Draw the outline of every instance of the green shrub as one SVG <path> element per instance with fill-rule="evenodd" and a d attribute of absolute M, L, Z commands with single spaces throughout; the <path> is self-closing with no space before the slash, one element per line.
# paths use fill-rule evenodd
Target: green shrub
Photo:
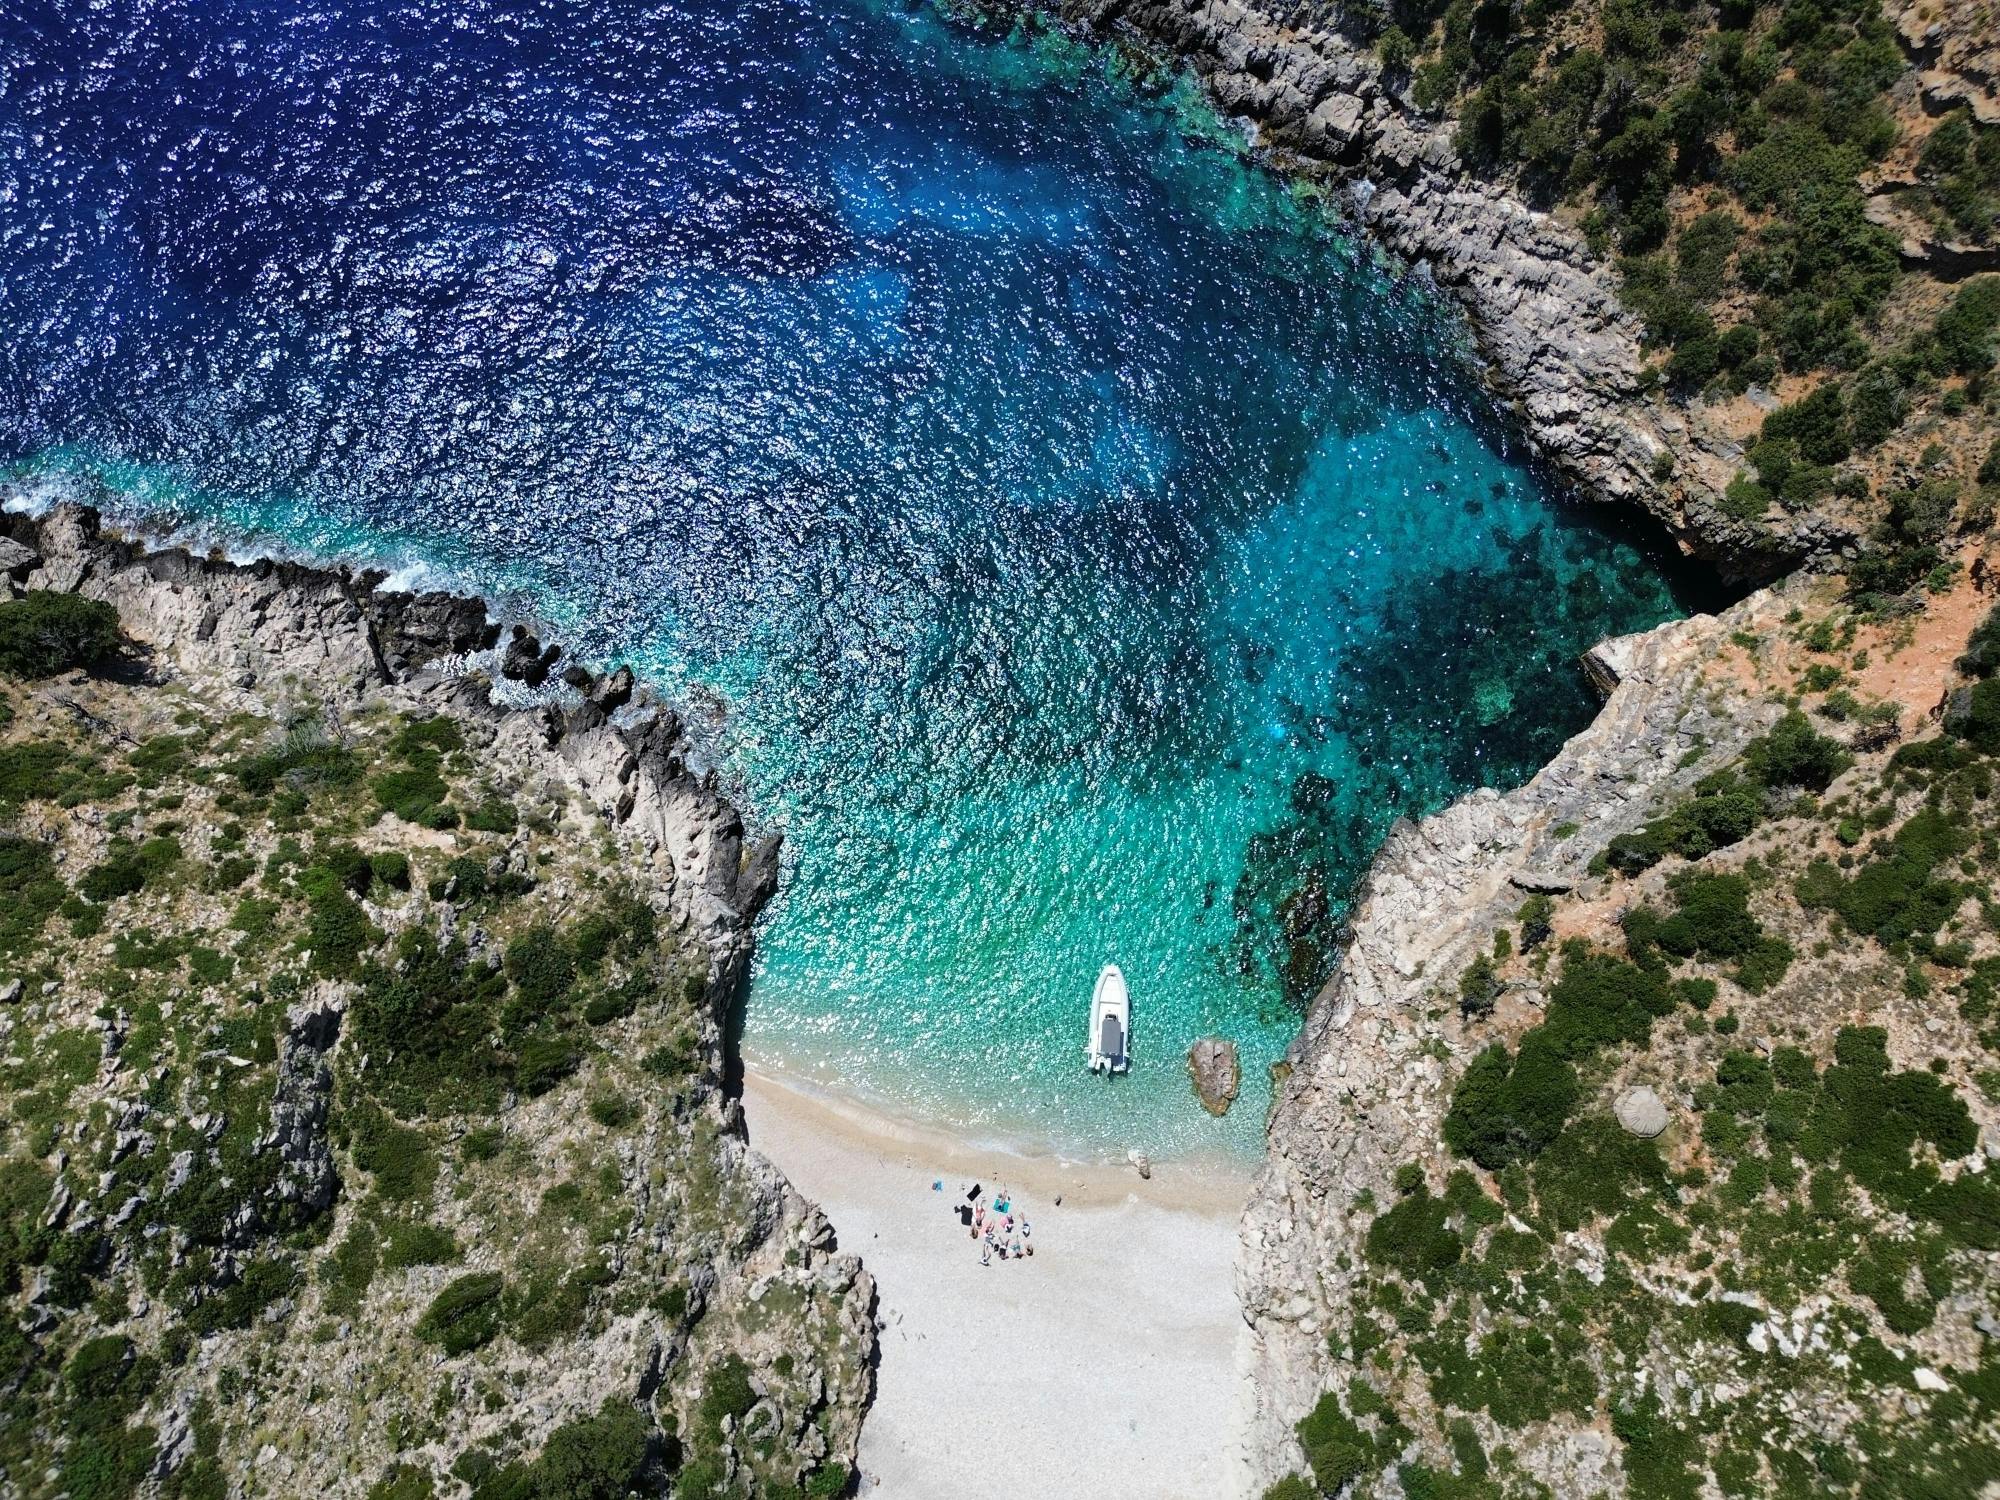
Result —
<path fill-rule="evenodd" d="M 353 845 L 338 844 L 323 850 L 316 863 L 302 870 L 298 878 L 300 888 L 311 898 L 334 892 L 346 892 L 358 896 L 366 894 L 373 882 L 372 865 Z"/>
<path fill-rule="evenodd" d="M 1483 953 L 1474 958 L 1461 975 L 1458 988 L 1460 1014 L 1468 1019 L 1485 1017 L 1493 1012 L 1501 987 L 1491 956 Z"/>
<path fill-rule="evenodd" d="M 1916 939 L 1928 940 L 1958 908 L 1968 892 L 1959 883 L 1934 877 L 1938 866 L 1972 848 L 1971 835 L 1961 824 L 1936 809 L 1926 808 L 1911 816 L 1890 840 L 1884 853 L 1864 864 L 1851 878 L 1843 878 L 1827 860 L 1815 861 L 1796 885 L 1796 894 L 1807 907 L 1833 908 L 1852 931 L 1894 946 Z"/>
<path fill-rule="evenodd" d="M 1731 773 L 1724 772 L 1703 779 L 1691 799 L 1633 833 L 1615 836 L 1605 848 L 1608 866 L 1622 874 L 1636 874 L 1671 854 L 1698 860 L 1714 850 L 1737 843 L 1755 827 L 1759 816 L 1757 800 L 1749 788 Z"/>
<path fill-rule="evenodd" d="M 139 846 L 122 839 L 114 839 L 107 848 L 104 858 L 85 874 L 79 885 L 79 892 L 91 901 L 105 903 L 140 891 L 151 877 L 170 867 L 178 858 L 179 846 L 171 840 L 148 841 L 148 846 Z"/>
<path fill-rule="evenodd" d="M 1850 420 L 1854 441 L 1863 448 L 1873 448 L 1890 437 L 1903 422 L 1907 409 L 1900 382 L 1890 370 L 1878 365 L 1870 367 L 1855 382 L 1850 403 Z"/>
<path fill-rule="evenodd" d="M 1812 1161 L 1837 1157 L 1850 1174 L 1885 1207 L 1934 1220 L 1964 1243 L 1975 1245 L 2000 1229 L 2000 1196 L 1982 1179 L 1963 1179 L 1948 1186 L 1937 1183 L 1935 1170 L 1913 1158 L 1918 1143 L 1930 1143 L 1945 1160 L 1964 1156 L 1976 1146 L 1978 1132 L 1962 1099 L 1929 1071 L 1894 1072 L 1889 1066 L 1884 1029 L 1849 1027 L 1837 1033 L 1834 1065 L 1826 1070 L 1800 1142 L 1800 1150 Z"/>
<path fill-rule="evenodd" d="M 328 1285 L 327 1305 L 329 1312 L 349 1316 L 358 1309 L 381 1264 L 379 1240 L 372 1224 L 364 1219 L 357 1219 L 320 1268 L 320 1278 Z"/>
<path fill-rule="evenodd" d="M 20 598 L 0 603 L 0 672 L 20 678 L 39 679 L 77 668 L 94 669 L 117 652 L 121 639 L 118 615 L 113 606 L 73 594 L 31 589 Z"/>
<path fill-rule="evenodd" d="M 504 1279 L 499 1273 L 472 1273 L 453 1280 L 435 1297 L 420 1318 L 415 1328 L 419 1338 L 441 1345 L 448 1355 L 464 1354 L 483 1346 L 498 1334 Z"/>
<path fill-rule="evenodd" d="M 637 1120 L 639 1111 L 635 1103 L 626 1095 L 612 1093 L 593 1096 L 588 1107 L 592 1120 L 609 1129 L 621 1129 Z"/>
<path fill-rule="evenodd" d="M 1464 1251 L 1463 1241 L 1446 1226 L 1448 1210 L 1445 1200 L 1433 1197 L 1420 1185 L 1370 1225 L 1366 1242 L 1368 1255 L 1374 1263 L 1392 1268 L 1413 1280 L 1428 1280 L 1458 1263 Z"/>
<path fill-rule="evenodd" d="M 427 1198 L 435 1182 L 437 1167 L 428 1137 L 422 1132 L 400 1124 L 378 1108 L 368 1107 L 355 1110 L 350 1128 L 355 1165 L 374 1175 L 377 1191 L 388 1200 L 413 1203 Z"/>
<path fill-rule="evenodd" d="M 1915 1247 L 1906 1242 L 1875 1240 L 1869 1246 L 1867 1252 L 1848 1265 L 1847 1276 L 1850 1288 L 1874 1302 L 1890 1330 L 1906 1336 L 1917 1334 L 1930 1326 L 1935 1316 L 1935 1298 L 1914 1299 L 1907 1290 L 1916 1258 Z"/>
<path fill-rule="evenodd" d="M 47 845 L 0 831 L 0 956 L 8 956 L 37 944 L 49 916 L 58 910 L 69 896 L 67 888 L 55 873 L 53 853 Z"/>
<path fill-rule="evenodd" d="M 313 973 L 335 978 L 352 978 L 358 971 L 360 955 L 374 943 L 377 934 L 362 908 L 342 890 L 330 889 L 313 896 L 309 902 L 308 941 L 312 954 Z"/>
<path fill-rule="evenodd" d="M 547 1093 L 574 1072 L 581 1060 L 581 1050 L 566 1036 L 535 1036 L 524 1043 L 520 1050 L 515 1069 L 516 1080 L 522 1091 L 532 1097 Z"/>
<path fill-rule="evenodd" d="M 410 867 L 407 855 L 400 851 L 383 851 L 370 856 L 369 864 L 373 880 L 398 891 L 408 890 L 410 882 Z"/>
<path fill-rule="evenodd" d="M 1635 1500 L 1695 1500 L 1702 1492 L 1702 1444 L 1694 1432 L 1668 1421 L 1657 1392 L 1649 1391 L 1635 1404 L 1613 1406 L 1612 1430 L 1622 1443 L 1628 1493 Z"/>
<path fill-rule="evenodd" d="M 1792 709 L 1768 733 L 1752 741 L 1745 749 L 1744 762 L 1751 775 L 1768 789 L 1798 787 L 1819 793 L 1850 763 L 1850 758 L 1839 743 L 1815 731 L 1803 713 Z"/>
<path fill-rule="evenodd" d="M 467 962 L 462 942 L 441 948 L 432 932 L 418 927 L 398 937 L 394 963 L 367 965 L 349 1015 L 357 1040 L 369 1057 L 368 1081 L 377 1095 L 405 1114 L 491 1107 L 497 1103 L 507 1070 L 494 1035 L 498 1001 L 507 986 L 504 976 Z"/>
<path fill-rule="evenodd" d="M 1553 902 L 1548 895 L 1539 893 L 1530 896 L 1516 912 L 1516 919 L 1520 924 L 1520 947 L 1525 954 L 1537 948 L 1552 935 Z"/>
<path fill-rule="evenodd" d="M 504 1318 L 511 1332 L 524 1347 L 539 1350 L 560 1339 L 571 1337 L 582 1331 L 592 1292 L 612 1282 L 612 1272 L 599 1264 L 585 1265 L 563 1278 L 549 1274 L 532 1281 L 510 1300 Z"/>
<path fill-rule="evenodd" d="M 1456 1087 L 1444 1124 L 1444 1137 L 1451 1150 L 1492 1171 L 1536 1155 L 1559 1136 L 1580 1094 L 1575 1072 L 1536 1030 L 1523 1037 L 1518 1057 L 1497 1042 L 1475 1057 Z"/>
<path fill-rule="evenodd" d="M 443 714 L 425 718 L 407 718 L 391 742 L 391 752 L 405 759 L 416 761 L 434 760 L 438 755 L 464 749 L 465 743 L 461 730 L 455 720 Z"/>
<path fill-rule="evenodd" d="M 518 811 L 512 802 L 502 798 L 494 797 L 481 800 L 466 817 L 465 824 L 469 829 L 506 835 L 514 833 L 519 825 Z"/>
<path fill-rule="evenodd" d="M 1635 1194 L 1663 1197 L 1667 1186 L 1667 1167 L 1655 1143 L 1629 1135 L 1612 1120 L 1600 1116 L 1579 1120 L 1556 1139 L 1532 1164 L 1531 1178 L 1538 1207 L 1565 1231 L 1572 1231 L 1594 1216 L 1611 1217 L 1625 1210 Z"/>
<path fill-rule="evenodd" d="M 1760 922 L 1748 911 L 1749 884 L 1740 876 L 1686 870 L 1668 883 L 1678 909 L 1664 921 L 1642 907 L 1624 918 L 1627 940 L 1636 961 L 1645 966 L 1654 947 L 1680 958 L 1699 957 L 1712 960 L 1735 959 L 1734 979 L 1751 993 L 1761 993 L 1783 977 L 1794 956 L 1788 944 L 1766 934 Z"/>
<path fill-rule="evenodd" d="M 1671 1011 L 1674 1001 L 1663 978 L 1657 973 L 1592 949 L 1573 939 L 1564 945 L 1562 975 L 1551 989 L 1544 1023 L 1534 1031 L 1560 1058 L 1575 1059 L 1614 1042 L 1643 1043 L 1649 1038 L 1652 1020 Z"/>
<path fill-rule="evenodd" d="M 1974 375 L 1992 368 L 1994 361 L 1994 335 L 2000 327 L 2000 276 L 1981 276 L 1963 284 L 1933 324 L 1932 341 L 1940 357 L 1943 372 Z"/>
<path fill-rule="evenodd" d="M 1744 1116 L 1761 1116 L 1775 1097 L 1776 1087 L 1772 1068 L 1758 1055 L 1740 1050 L 1730 1050 L 1718 1065 L 1716 1106 Z"/>
<path fill-rule="evenodd" d="M 630 1016 L 637 1009 L 637 995 L 630 986 L 622 985 L 614 989 L 600 992 L 591 997 L 584 1010 L 584 1021 L 591 1026 L 602 1026 Z"/>
<path fill-rule="evenodd" d="M 130 1340 L 120 1335 L 104 1335 L 88 1340 L 79 1346 L 64 1368 L 64 1380 L 72 1394 L 82 1401 L 102 1401 L 115 1396 L 131 1371 L 135 1350 Z"/>
<path fill-rule="evenodd" d="M 597 1414 L 565 1424 L 551 1433 L 532 1467 L 526 1493 L 536 1500 L 625 1500 L 646 1460 L 653 1434 L 649 1420 L 628 1401 L 607 1400 Z"/>
<path fill-rule="evenodd" d="M 757 1396 L 751 1383 L 749 1365 L 734 1352 L 725 1355 L 709 1372 L 705 1389 L 698 1406 L 697 1421 L 700 1430 L 712 1437 L 720 1437 L 725 1418 L 740 1420 L 756 1404 Z"/>
<path fill-rule="evenodd" d="M 2000 754 L 2000 677 L 1988 676 L 1973 684 L 1962 700 L 1953 702 L 1946 715 L 1946 727 L 1951 734 L 1985 754 Z"/>
<path fill-rule="evenodd" d="M 700 1063 L 692 1044 L 686 1033 L 677 1033 L 666 1042 L 650 1050 L 641 1060 L 641 1069 L 650 1076 L 667 1080 L 682 1080 L 693 1074 Z"/>
<path fill-rule="evenodd" d="M 431 1500 L 435 1493 L 435 1482 L 428 1469 L 397 1462 L 368 1491 L 366 1500 Z"/>
<path fill-rule="evenodd" d="M 427 1223 L 399 1221 L 389 1224 L 382 1255 L 382 1264 L 390 1269 L 445 1264 L 458 1259 L 459 1250 L 454 1236 L 448 1231 Z"/>
<path fill-rule="evenodd" d="M 539 925 L 517 937 L 506 949 L 505 966 L 520 999 L 533 1014 L 541 1014 L 567 996 L 575 981 L 577 972 L 575 958 L 566 943 L 548 925 Z"/>
<path fill-rule="evenodd" d="M 1338 1494 L 1346 1486 L 1373 1472 L 1377 1465 L 1373 1441 L 1343 1409 L 1336 1394 L 1328 1391 L 1296 1428 L 1298 1436 L 1321 1493 L 1328 1495 Z"/>
<path fill-rule="evenodd" d="M 383 773 L 372 780 L 371 789 L 378 807 L 418 826 L 432 826 L 450 791 L 432 762 Z"/>
<path fill-rule="evenodd" d="M 320 719 L 308 717 L 287 725 L 278 744 L 269 750 L 233 763 L 228 770 L 245 791 L 266 796 L 282 785 L 295 791 L 352 785 L 360 776 L 361 762 L 350 748 L 330 738 Z"/>

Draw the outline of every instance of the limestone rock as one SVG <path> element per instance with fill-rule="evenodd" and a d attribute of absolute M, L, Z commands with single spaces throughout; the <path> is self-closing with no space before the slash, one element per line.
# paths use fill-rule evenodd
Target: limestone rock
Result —
<path fill-rule="evenodd" d="M 1741 459 L 1731 435 L 1703 407 L 1677 404 L 1642 381 L 1642 328 L 1619 299 L 1615 275 L 1575 230 L 1466 168 L 1456 152 L 1453 121 L 1407 108 L 1363 33 L 1343 30 L 1340 7 L 1298 9 L 1272 0 L 1066 0 L 1051 10 L 1109 33 L 1135 33 L 1187 61 L 1221 112 L 1249 122 L 1259 146 L 1301 161 L 1318 181 L 1344 181 L 1360 225 L 1411 270 L 1402 282 L 1432 285 L 1462 307 L 1496 393 L 1514 409 L 1536 451 L 1580 481 L 1587 495 L 1646 510 L 1684 545 L 1736 579 L 1768 578 L 1819 549 L 1798 522 L 1783 530 L 1731 517 L 1719 502 Z"/>
<path fill-rule="evenodd" d="M 1245 1443 L 1249 1494 L 1304 1466 L 1294 1425 L 1349 1373 L 1337 1367 L 1326 1336 L 1349 1322 L 1366 1258 L 1358 1238 L 1365 1224 L 1344 1210 L 1364 1188 L 1380 1192 L 1401 1164 L 1436 1155 L 1454 1070 L 1432 1055 L 1438 1044 L 1467 1057 L 1488 1039 L 1463 1033 L 1456 1006 L 1438 1007 L 1439 976 L 1459 976 L 1476 953 L 1490 951 L 1492 931 L 1515 922 L 1525 887 L 1586 881 L 1589 862 L 1611 838 L 1638 827 L 1775 720 L 1780 708 L 1735 689 L 1697 693 L 1705 665 L 1727 649 L 1731 632 L 1773 627 L 1789 605 L 1784 596 L 1760 593 L 1718 616 L 1698 616 L 1614 643 L 1602 655 L 1618 661 L 1617 681 L 1598 717 L 1525 786 L 1509 793 L 1477 789 L 1437 815 L 1395 824 L 1353 897 L 1347 920 L 1350 937 L 1336 975 L 1313 1001 L 1275 1082 L 1268 1155 L 1241 1220 L 1239 1276 L 1256 1400 Z M 1521 1450 L 1523 1466 L 1568 1498 L 1614 1491 L 1602 1474 L 1610 1459 L 1593 1434 L 1557 1422 Z M 1682 752 L 1698 740 L 1711 754 L 1690 762 Z"/>
<path fill-rule="evenodd" d="M 1225 1116 L 1240 1091 L 1241 1071 L 1236 1045 L 1230 1040 L 1210 1037 L 1197 1040 L 1188 1052 L 1188 1067 L 1195 1091 L 1204 1109 L 1214 1116 Z"/>
<path fill-rule="evenodd" d="M 1649 1087 L 1642 1086 L 1624 1090 L 1614 1102 L 1614 1115 L 1621 1127 L 1631 1134 L 1643 1138 L 1656 1137 L 1665 1131 L 1670 1120 L 1664 1104 L 1657 1092 Z"/>
<path fill-rule="evenodd" d="M 8 537 L 0 536 L 0 573 L 11 574 L 22 572 L 34 566 L 40 560 L 33 549 Z"/>

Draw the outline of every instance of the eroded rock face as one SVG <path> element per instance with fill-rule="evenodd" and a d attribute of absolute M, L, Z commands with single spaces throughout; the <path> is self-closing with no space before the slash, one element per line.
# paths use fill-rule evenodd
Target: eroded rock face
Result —
<path fill-rule="evenodd" d="M 1506 795 L 1482 788 L 1433 817 L 1395 825 L 1356 895 L 1349 921 L 1353 936 L 1336 976 L 1315 999 L 1288 1056 L 1273 1112 L 1269 1151 L 1242 1220 L 1238 1278 L 1252 1348 L 1246 1449 L 1254 1491 L 1304 1466 L 1293 1427 L 1324 1391 L 1341 1382 L 1326 1336 L 1351 1315 L 1363 1273 L 1370 1199 L 1403 1163 L 1418 1162 L 1438 1181 L 1449 1171 L 1441 1134 L 1450 1085 L 1484 1041 L 1468 1033 L 1455 1001 L 1457 976 L 1531 890 L 1592 888 L 1589 860 L 1614 836 L 1636 827 L 1771 723 L 1779 710 L 1742 692 L 1699 690 L 1703 668 L 1738 630 L 1769 628 L 1784 613 L 1781 599 L 1760 593 L 1720 617 L 1698 616 L 1611 645 L 1617 683 L 1600 715 L 1525 787 Z M 1557 1492 L 1583 1496 L 1609 1460 L 1601 1434 L 1556 1423 L 1522 1451 L 1532 1473 L 1564 1476 Z"/>
<path fill-rule="evenodd" d="M 500 632 L 477 601 L 381 592 L 381 575 L 274 563 L 234 564 L 105 534 L 94 511 L 64 505 L 39 518 L 0 516 L 1 559 L 26 555 L 25 586 L 70 590 L 114 604 L 134 651 L 126 669 L 88 690 L 117 697 L 109 723 L 173 722 L 160 701 L 279 728 L 299 710 L 363 746 L 388 738 L 391 726 L 451 718 L 475 769 L 542 826 L 473 845 L 386 814 L 362 841 L 416 852 L 436 877 L 453 849 L 484 856 L 487 879 L 515 881 L 536 911 L 592 901 L 598 861 L 650 909 L 663 945 L 688 961 L 644 1016 L 627 1013 L 624 1050 L 606 1045 L 597 1067 L 628 1113 L 616 1131 L 598 1128 L 583 1108 L 583 1080 L 466 1109 L 522 1152 L 517 1203 L 504 1175 L 478 1194 L 423 1190 L 398 1213 L 433 1221 L 456 1242 L 450 1264 L 422 1261 L 372 1283 L 360 1311 L 325 1315 L 331 1339 L 269 1335 L 286 1318 L 321 1317 L 328 1259 L 370 1212 L 370 1169 L 356 1164 L 352 1088 L 370 1069 L 352 977 L 315 981 L 285 1008 L 271 1054 L 204 1056 L 203 1068 L 259 1081 L 247 1160 L 271 1170 L 231 1196 L 216 1183 L 217 1146 L 230 1119 L 149 1100 L 120 1056 L 129 1026 L 121 1010 L 98 1017 L 107 1066 L 92 1095 L 108 1161 L 159 1165 L 140 1192 L 99 1206 L 104 1181 L 71 1165 L 52 1172 L 49 1214 L 64 1224 L 100 1223 L 120 1246 L 199 1192 L 219 1198 L 204 1272 L 218 1295 L 268 1262 L 300 1271 L 293 1291 L 248 1329 L 227 1323 L 150 1396 L 160 1475 L 191 1461 L 190 1413 L 218 1369 L 256 1366 L 255 1423 L 225 1427 L 217 1463 L 283 1493 L 361 1491 L 394 1460 L 444 1474 L 465 1448 L 497 1443 L 526 1460 L 560 1428 L 592 1418 L 608 1400 L 652 1409 L 689 1431 L 705 1379 L 737 1360 L 757 1384 L 756 1435 L 717 1451 L 752 1484 L 751 1465 L 784 1466 L 783 1480 L 850 1467 L 872 1383 L 874 1284 L 857 1257 L 840 1250 L 826 1218 L 745 1142 L 738 1104 L 725 1092 L 724 1019 L 751 955 L 750 924 L 776 881 L 775 839 L 748 840 L 742 819 L 697 764 L 679 718 L 621 673 L 566 672 L 528 709 L 497 702 Z M 575 1264 L 615 1278 L 619 1296 L 534 1340 L 496 1340 L 466 1365 L 445 1367 L 415 1325 L 453 1277 L 489 1270 L 524 1289 L 534 1268 L 511 1258 L 541 1196 L 573 1176 L 617 1206 L 617 1223 Z M 484 929 L 497 913 L 454 897 L 456 878 L 367 892 L 365 912 L 385 942 L 426 928 L 463 941 L 467 964 L 500 966 L 507 933 Z M 476 1377 L 496 1392 L 411 1443 L 397 1411 L 431 1408 L 439 1382 Z M 186 1309 L 159 1295 L 128 1320 L 141 1345 Z M 73 998 L 48 985 L 35 1015 L 73 1004 L 82 1019 L 101 1009 L 77 966 Z M 664 1062 L 653 1070 L 629 1040 L 654 1011 Z M 184 1021 L 230 1002 L 222 980 L 212 995 L 176 993 Z M 0 983 L 0 1001 L 19 1024 L 19 978 Z M 63 812 L 75 839 L 93 824 L 88 806 Z M 528 659 L 547 667 L 558 652 L 536 641 Z M 44 1307 L 32 1331 L 46 1335 L 59 1314 Z"/>
<path fill-rule="evenodd" d="M 1456 157 L 1452 122 L 1419 116 L 1382 78 L 1376 56 L 1340 31 L 1337 10 L 1301 10 L 1272 0 L 1059 0 L 1004 8 L 1043 11 L 1101 32 L 1136 37 L 1189 62 L 1222 110 L 1248 120 L 1277 162 L 1346 184 L 1352 213 L 1378 241 L 1449 293 L 1466 314 L 1494 392 L 1514 408 L 1536 450 L 1582 483 L 1588 497 L 1640 507 L 1728 578 L 1771 578 L 1798 560 L 1835 550 L 1851 538 L 1820 533 L 1808 517 L 1781 533 L 1732 518 L 1720 510 L 1721 493 L 1742 463 L 1742 450 L 1696 406 L 1679 407 L 1640 382 L 1641 327 L 1618 299 L 1613 275 L 1575 232 L 1498 186 L 1474 178 Z"/>
<path fill-rule="evenodd" d="M 1240 1091 L 1241 1071 L 1235 1042 L 1219 1038 L 1201 1038 L 1191 1046 L 1188 1056 L 1188 1067 L 1195 1092 L 1205 1110 L 1216 1116 L 1225 1116 Z"/>
<path fill-rule="evenodd" d="M 1665 1131 L 1669 1122 L 1667 1110 L 1658 1093 L 1647 1085 L 1624 1090 L 1614 1102 L 1613 1113 L 1620 1126 L 1630 1134 L 1643 1138 L 1657 1137 Z"/>

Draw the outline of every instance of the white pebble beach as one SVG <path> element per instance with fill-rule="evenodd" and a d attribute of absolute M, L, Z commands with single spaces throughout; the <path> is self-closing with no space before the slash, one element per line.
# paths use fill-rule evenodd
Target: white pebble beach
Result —
<path fill-rule="evenodd" d="M 859 1253 L 877 1281 L 882 1332 L 877 1396 L 861 1438 L 860 1493 L 874 1500 L 942 1500 L 953 1495 L 1088 1496 L 1097 1500 L 1206 1500 L 1243 1493 L 1247 1483 L 1238 1445 L 1244 1327 L 1234 1292 L 1237 1221 L 1250 1183 L 1251 1165 L 1227 1159 L 1159 1162 L 1145 1181 L 1132 1169 L 979 1147 L 761 1071 L 751 1059 L 743 1097 L 751 1144 L 829 1215 L 845 1249 Z M 1033 1257 L 981 1265 L 978 1246 L 950 1212 L 964 1183 L 1008 1187 L 1032 1226 Z"/>

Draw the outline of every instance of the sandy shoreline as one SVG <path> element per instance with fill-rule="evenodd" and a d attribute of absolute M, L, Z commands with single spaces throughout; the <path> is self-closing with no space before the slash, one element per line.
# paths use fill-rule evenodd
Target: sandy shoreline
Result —
<path fill-rule="evenodd" d="M 1023 1495 L 1090 1495 L 1096 1500 L 1209 1500 L 1243 1493 L 1247 1484 L 1237 1443 L 1243 1327 L 1233 1287 L 1237 1224 L 1252 1166 L 1228 1158 L 1160 1163 L 1146 1182 L 1131 1169 L 983 1148 L 754 1069 L 746 1075 L 744 1103 L 751 1144 L 826 1210 L 845 1248 L 860 1253 L 877 1279 L 882 1330 L 878 1391 L 861 1443 L 862 1494 L 880 1500 L 932 1500 L 970 1487 Z M 978 1245 L 949 1211 L 964 1183 L 1008 1187 L 1032 1228 L 1033 1257 L 981 1265 Z"/>

